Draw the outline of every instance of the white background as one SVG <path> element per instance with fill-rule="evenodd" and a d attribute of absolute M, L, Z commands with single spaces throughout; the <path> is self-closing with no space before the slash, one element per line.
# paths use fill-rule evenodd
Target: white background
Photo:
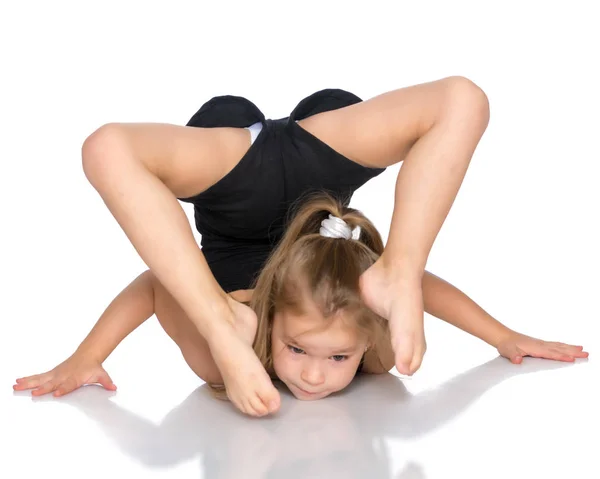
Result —
<path fill-rule="evenodd" d="M 487 402 L 468 417 L 479 438 L 472 447 L 492 441 L 494 450 L 476 453 L 456 439 L 466 428 L 441 429 L 427 440 L 404 440 L 389 468 L 403 477 L 502 477 L 512 471 L 547 477 L 564 473 L 594 477 L 590 441 L 598 441 L 598 370 L 591 374 L 599 339 L 598 288 L 599 252 L 598 214 L 600 74 L 598 67 L 600 36 L 594 2 L 475 1 L 367 2 L 186 2 L 114 1 L 92 2 L 2 2 L 0 13 L 0 203 L 2 222 L 0 241 L 0 430 L 13 446 L 6 450 L 11 461 L 0 461 L 0 476 L 8 477 L 3 468 L 36 459 L 38 466 L 21 469 L 22 478 L 64 467 L 68 477 L 93 456 L 89 449 L 96 448 L 108 459 L 98 471 L 199 477 L 197 459 L 165 471 L 137 465 L 116 453 L 111 442 L 78 415 L 55 416 L 46 403 L 35 404 L 25 395 L 12 395 L 14 378 L 47 371 L 71 354 L 112 299 L 146 267 L 82 172 L 81 146 L 86 137 L 106 122 L 164 122 L 182 125 L 212 96 L 227 94 L 246 96 L 270 118 L 286 117 L 302 98 L 322 88 L 344 88 L 366 99 L 386 91 L 457 74 L 471 79 L 488 94 L 492 116 L 452 209 L 430 253 L 427 269 L 456 285 L 493 316 L 513 329 L 544 339 L 584 345 L 590 361 L 553 372 L 543 387 L 532 387 L 530 379 L 511 382 L 499 400 Z M 156 421 L 199 384 L 153 317 L 123 342 L 104 364 L 120 390 L 112 399 Z M 497 355 L 488 345 L 429 316 L 426 320 L 428 350 L 423 366 L 410 385 L 414 391 L 429 388 Z M 395 165 L 359 190 L 351 203 L 373 220 L 386 240 L 392 212 L 395 180 L 401 165 Z M 87 437 L 94 445 L 56 465 L 52 462 L 73 437 Z M 547 414 L 532 426 L 525 418 L 550 401 Z M 492 476 L 487 464 L 499 457 L 513 457 Z M 517 400 L 522 394 L 530 400 L 530 413 L 523 413 Z M 403 468 L 415 461 L 421 464 L 414 476 Z M 193 207 L 181 204 L 192 222 Z M 454 454 L 464 462 L 452 469 Z"/>

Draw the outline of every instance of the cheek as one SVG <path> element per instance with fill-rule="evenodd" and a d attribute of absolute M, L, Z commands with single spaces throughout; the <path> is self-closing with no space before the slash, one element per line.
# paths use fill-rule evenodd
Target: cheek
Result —
<path fill-rule="evenodd" d="M 288 352 L 287 349 L 280 344 L 278 345 L 274 344 L 273 353 L 273 368 L 277 376 L 281 379 L 291 375 L 297 367 L 297 361 L 293 361 Z"/>
<path fill-rule="evenodd" d="M 360 357 L 347 360 L 344 364 L 337 364 L 328 371 L 328 382 L 334 391 L 338 391 L 343 389 L 351 383 L 355 376 L 360 362 Z"/>
<path fill-rule="evenodd" d="M 355 376 L 358 365 L 352 364 L 348 364 L 343 367 L 331 368 L 328 375 L 330 384 L 338 390 L 343 388 L 349 385 Z"/>

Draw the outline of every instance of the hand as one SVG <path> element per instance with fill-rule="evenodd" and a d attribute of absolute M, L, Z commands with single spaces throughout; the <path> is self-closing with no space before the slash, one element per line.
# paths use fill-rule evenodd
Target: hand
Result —
<path fill-rule="evenodd" d="M 513 364 L 520 364 L 525 356 L 529 356 L 539 358 L 551 359 L 560 361 L 573 362 L 575 358 L 584 358 L 588 357 L 589 353 L 584 351 L 582 346 L 575 346 L 557 342 L 548 342 L 531 337 L 515 332 L 503 340 L 497 347 L 498 352 L 504 357 L 508 358 Z"/>
<path fill-rule="evenodd" d="M 422 279 L 416 275 L 411 277 L 399 277 L 391 272 L 379 260 L 362 274 L 359 281 L 361 296 L 367 307 L 380 316 L 388 320 L 392 345 L 395 357 L 395 366 L 400 374 L 413 375 L 420 367 L 427 348 L 424 332 L 424 310 L 422 290 Z"/>
<path fill-rule="evenodd" d="M 32 396 L 38 396 L 52 392 L 54 392 L 53 396 L 58 397 L 68 393 L 86 384 L 100 383 L 107 390 L 115 391 L 116 387 L 107 373 L 99 362 L 80 353 L 76 353 L 53 369 L 45 373 L 17 379 L 13 389 L 17 391 L 33 389 Z"/>

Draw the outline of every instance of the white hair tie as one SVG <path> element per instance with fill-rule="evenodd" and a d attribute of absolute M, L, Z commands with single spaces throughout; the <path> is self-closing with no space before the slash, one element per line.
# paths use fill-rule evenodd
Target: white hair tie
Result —
<path fill-rule="evenodd" d="M 358 240 L 360 236 L 361 230 L 360 226 L 356 226 L 352 231 L 350 227 L 344 220 L 329 213 L 329 217 L 321 222 L 321 227 L 319 232 L 321 236 L 333 238 L 341 238 Z"/>

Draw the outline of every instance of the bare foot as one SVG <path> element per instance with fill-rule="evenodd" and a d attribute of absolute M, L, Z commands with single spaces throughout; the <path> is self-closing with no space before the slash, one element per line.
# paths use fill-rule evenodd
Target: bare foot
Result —
<path fill-rule="evenodd" d="M 256 416 L 263 416 L 277 411 L 280 406 L 280 397 L 269 376 L 252 348 L 257 326 L 257 317 L 252 309 L 232 299 L 228 301 L 235 317 L 233 325 L 226 323 L 208 342 L 215 362 L 220 371 L 227 390 L 227 394 L 232 403 L 245 414 Z"/>
<path fill-rule="evenodd" d="M 420 368 L 426 349 L 426 342 L 424 334 L 424 312 L 422 292 L 422 286 L 419 284 L 407 285 L 403 288 L 397 288 L 396 298 L 392 303 L 390 311 L 390 329 L 392 344 L 395 354 L 395 362 L 398 372 L 411 376 Z"/>
<path fill-rule="evenodd" d="M 395 364 L 398 371 L 402 374 L 411 375 L 419 369 L 426 350 L 426 343 L 424 333 L 424 311 L 422 291 L 422 279 L 417 276 L 411 277 L 401 277 L 391 274 L 379 260 L 361 275 L 360 281 L 361 295 L 366 305 L 378 315 L 388 319 L 392 344 L 395 355 Z"/>

